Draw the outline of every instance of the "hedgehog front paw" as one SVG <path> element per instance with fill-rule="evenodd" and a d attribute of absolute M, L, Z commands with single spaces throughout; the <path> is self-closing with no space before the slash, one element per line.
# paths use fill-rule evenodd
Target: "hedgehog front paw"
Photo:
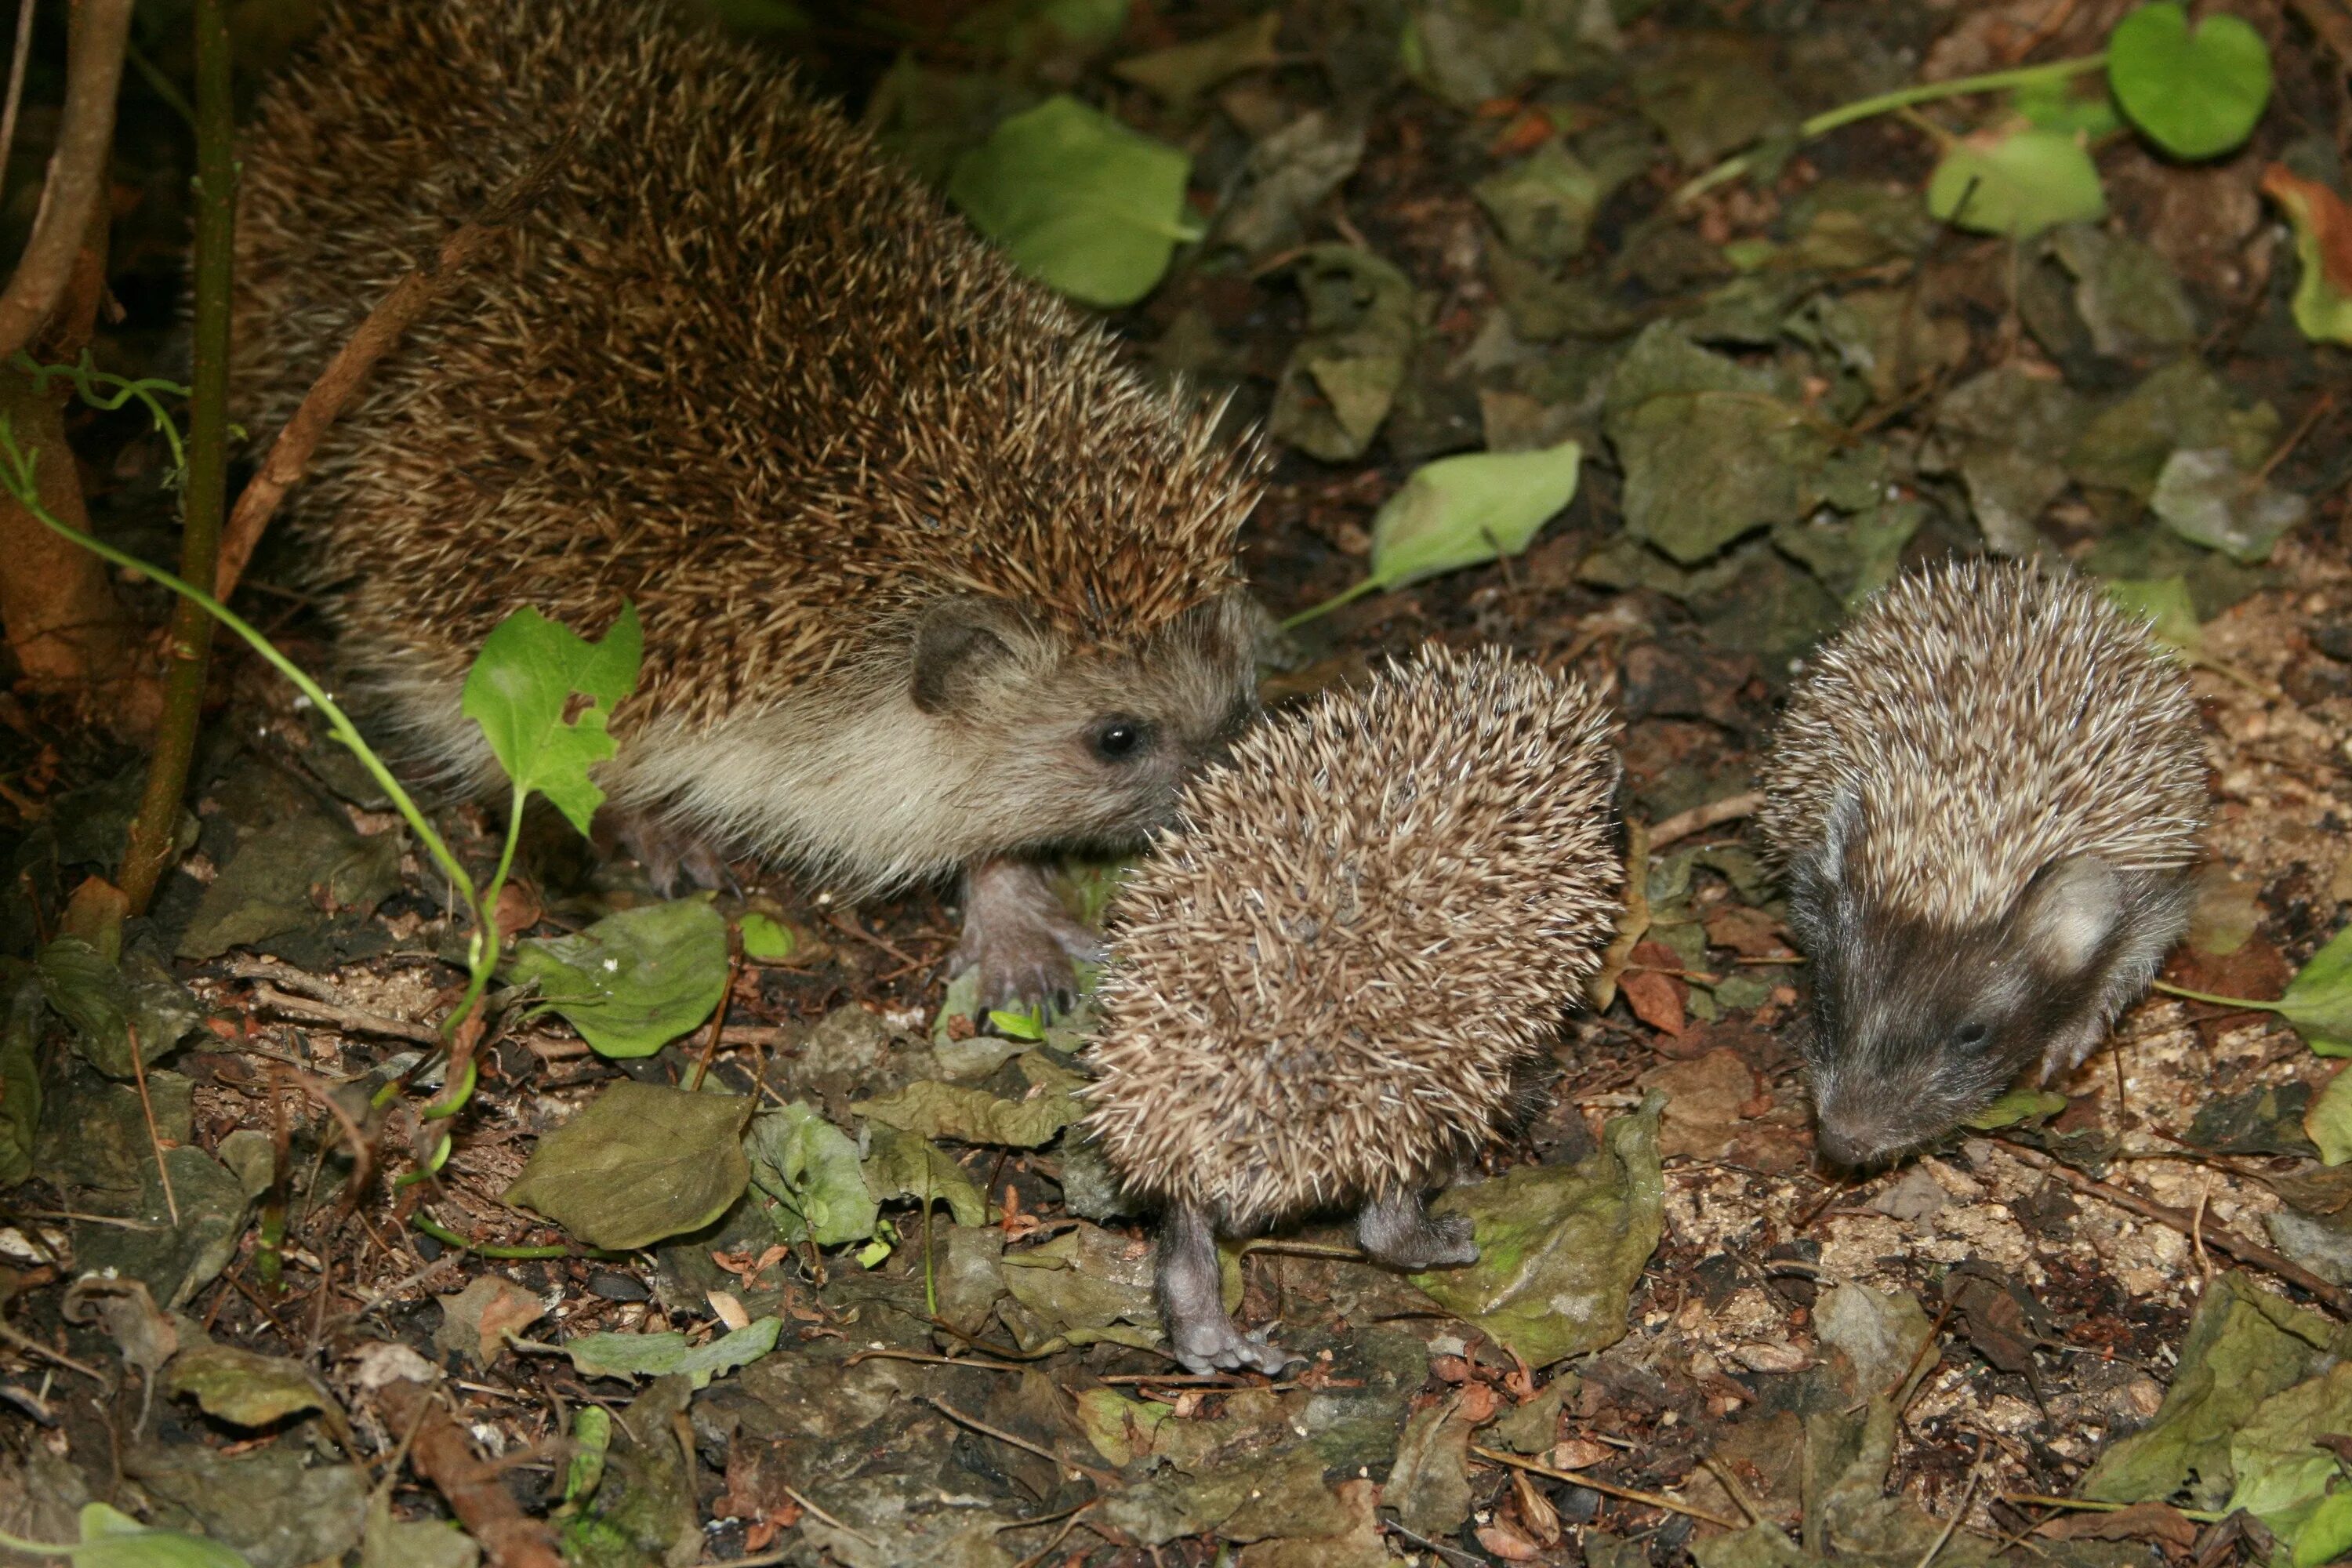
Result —
<path fill-rule="evenodd" d="M 1245 1334 L 1220 1312 L 1213 1317 L 1197 1320 L 1177 1326 L 1171 1337 L 1171 1350 L 1184 1368 L 1193 1374 L 1207 1374 L 1219 1371 L 1255 1371 L 1276 1377 L 1288 1366 L 1307 1360 L 1270 1343 L 1271 1325 Z"/>
<path fill-rule="evenodd" d="M 962 936 L 949 963 L 951 974 L 976 968 L 979 973 L 979 1001 L 982 1009 L 1039 1005 L 1067 1012 L 1077 993 L 1076 961 L 1098 959 L 1100 948 L 1094 935 L 1066 912 L 1040 868 L 1024 862 L 999 858 L 973 867 L 967 880 Z"/>

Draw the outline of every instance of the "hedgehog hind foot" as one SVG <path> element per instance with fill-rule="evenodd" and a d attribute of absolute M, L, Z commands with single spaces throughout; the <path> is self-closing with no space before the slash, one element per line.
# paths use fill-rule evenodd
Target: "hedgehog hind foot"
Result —
<path fill-rule="evenodd" d="M 1462 1215 L 1435 1216 L 1429 1214 L 1418 1191 L 1406 1190 L 1377 1195 L 1360 1212 L 1356 1228 L 1360 1245 L 1375 1260 L 1394 1268 L 1414 1271 L 1476 1263 L 1480 1255 L 1469 1218 Z"/>
<path fill-rule="evenodd" d="M 1244 1334 L 1225 1312 L 1222 1302 L 1220 1268 L 1213 1221 L 1204 1210 L 1181 1204 L 1169 1209 L 1160 1235 L 1156 1292 L 1171 1351 L 1188 1372 L 1197 1374 L 1249 1370 L 1277 1376 L 1286 1366 L 1305 1360 L 1268 1342 L 1271 1326 Z"/>
<path fill-rule="evenodd" d="M 1095 934 L 1069 915 L 1048 882 L 1045 868 L 1033 862 L 1000 858 L 975 863 L 965 877 L 962 935 L 949 963 L 951 974 L 977 968 L 981 1007 L 1040 1006 L 1067 1012 L 1077 994 L 1076 962 L 1097 960 L 1101 951 Z"/>
<path fill-rule="evenodd" d="M 597 812 L 593 837 L 601 852 L 610 854 L 615 847 L 638 862 L 656 892 L 666 898 L 673 897 L 682 878 L 695 889 L 740 892 L 740 884 L 714 846 L 653 812 L 609 806 Z"/>

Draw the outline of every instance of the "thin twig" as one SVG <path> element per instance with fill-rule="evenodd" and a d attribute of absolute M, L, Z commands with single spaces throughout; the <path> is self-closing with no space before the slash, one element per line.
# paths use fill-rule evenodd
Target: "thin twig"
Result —
<path fill-rule="evenodd" d="M 1470 1451 L 1483 1459 L 1585 1488 L 1606 1495 L 1687 1516 L 1734 1531 L 1746 1527 L 1739 1521 L 1663 1495 L 1622 1487 L 1579 1472 L 1555 1468 L 1512 1455 L 1474 1445 Z"/>
<path fill-rule="evenodd" d="M 15 40 L 4 109 L 0 109 L 0 177 L 4 177 L 8 158 L 13 149 L 31 41 L 36 0 L 20 0 Z"/>
<path fill-rule="evenodd" d="M 1731 1500 L 1748 1519 L 1751 1524 L 1762 1524 L 1765 1521 L 1758 1506 L 1748 1493 L 1745 1487 L 1728 1467 L 1713 1454 L 1702 1458 L 1701 1464 L 1721 1484 Z"/>
<path fill-rule="evenodd" d="M 509 224 L 536 200 L 571 152 L 577 133 L 567 128 L 541 157 L 495 196 L 480 216 L 459 227 L 446 239 L 433 260 L 406 275 L 373 307 L 318 377 L 238 499 L 222 539 L 214 596 L 226 602 L 232 595 L 265 529 L 289 490 L 302 478 L 320 440 L 357 393 L 373 368 L 485 252 Z"/>
<path fill-rule="evenodd" d="M 1929 1568 L 1952 1536 L 1959 1527 L 1972 1501 L 1981 1477 L 1981 1468 L 1972 1468 L 1960 1501 L 1937 1538 L 1919 1561 L 1916 1568 Z"/>
<path fill-rule="evenodd" d="M 85 1375 L 103 1387 L 108 1381 L 100 1372 L 61 1352 L 57 1351 L 0 1320 L 0 1339 L 29 1353 L 37 1355 Z"/>
<path fill-rule="evenodd" d="M 1116 1484 L 1116 1478 L 1109 1472 L 1066 1458 L 1040 1445 L 986 1424 L 930 1395 L 917 1395 L 922 1402 L 929 1405 L 955 1423 L 1047 1460 L 1057 1467 L 1086 1476 L 1100 1487 Z"/>
<path fill-rule="evenodd" d="M 1662 847 L 1723 824 L 1755 815 L 1764 801 L 1760 792 L 1748 791 L 1679 812 L 1652 826 L 1649 832 L 1649 848 L 1654 851 Z"/>
<path fill-rule="evenodd" d="M 0 363 L 13 358 L 49 320 L 63 295 L 97 205 L 104 192 L 113 134 L 116 102 L 133 6 L 131 0 L 79 0 L 70 10 L 67 89 L 58 135 L 31 236 L 0 299 Z"/>
<path fill-rule="evenodd" d="M 730 963 L 725 984 L 712 1016 L 708 1037 L 688 1089 L 691 1092 L 698 1092 L 721 1041 L 727 1016 L 741 971 L 743 957 L 740 929 L 730 923 L 728 929 Z"/>
<path fill-rule="evenodd" d="M 430 1026 L 355 1009 L 333 1002 L 290 995 L 266 984 L 257 987 L 252 999 L 255 1006 L 308 1022 L 331 1025 L 345 1032 L 397 1038 L 429 1047 L 440 1045 L 439 1031 Z"/>
<path fill-rule="evenodd" d="M 824 1523 L 871 1547 L 879 1547 L 873 1540 L 825 1511 L 798 1491 L 789 1487 L 782 1487 L 783 1493 L 803 1510 Z"/>
<path fill-rule="evenodd" d="M 159 1177 L 173 1227 L 175 1231 L 181 1223 L 163 1142 L 155 1118 L 143 1066 L 142 1053 L 136 1026 L 126 1021 L 125 1027 L 134 1079 L 147 1129 L 158 1164 Z"/>
<path fill-rule="evenodd" d="M 2309 1293 L 2340 1317 L 2352 1321 L 2352 1295 L 2275 1252 L 2221 1229 L 2201 1226 L 2201 1241 L 2252 1266 L 2262 1268 Z M 2168 1226 L 2186 1237 L 2192 1235 L 2192 1217 L 2119 1187 L 2088 1177 L 2032 1148 L 2003 1139 L 1997 1142 L 2021 1162 L 2056 1176 L 2078 1191 L 2100 1198 L 2149 1220 Z"/>

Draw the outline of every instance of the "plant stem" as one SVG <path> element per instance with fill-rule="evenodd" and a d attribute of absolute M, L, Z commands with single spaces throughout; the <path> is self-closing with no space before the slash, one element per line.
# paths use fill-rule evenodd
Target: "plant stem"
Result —
<path fill-rule="evenodd" d="M 1920 84 L 1847 103 L 1805 120 L 1798 128 L 1799 142 L 1809 141 L 1859 121 L 1920 103 L 2063 80 L 2105 67 L 2105 52 L 2095 55 L 1982 74 L 1942 82 Z M 1717 186 L 1742 177 L 1754 166 L 1753 153 L 1730 157 L 1689 181 L 1674 195 L 1674 203 L 1682 204 Z"/>
<path fill-rule="evenodd" d="M 236 171 L 232 142 L 231 49 L 224 0 L 195 0 L 193 22 L 196 68 L 196 191 L 194 258 L 194 358 L 180 576 L 194 584 L 213 580 L 226 502 L 228 357 Z M 141 807 L 129 833 L 120 882 L 134 914 L 145 912 L 165 870 L 176 858 L 176 827 L 194 754 L 209 664 L 214 621 L 202 606 L 184 598 L 175 605 L 171 627 L 163 717 L 156 735 Z"/>
<path fill-rule="evenodd" d="M 2151 982 L 2152 989 L 2163 994 L 2179 998 L 2234 1008 L 2277 1013 L 2283 1010 L 2281 1002 L 2231 997 L 2199 992 L 2160 981 Z"/>
<path fill-rule="evenodd" d="M 504 1246 L 476 1243 L 429 1217 L 420 1210 L 410 1216 L 410 1225 L 444 1244 L 487 1258 L 520 1260 L 583 1258 L 608 1259 L 623 1258 L 627 1254 L 595 1248 L 584 1248 L 561 1245 L 530 1246 Z"/>
<path fill-rule="evenodd" d="M 58 521 L 38 500 L 33 487 L 33 460 L 17 447 L 4 418 L 0 420 L 0 457 L 7 467 L 0 480 L 47 527 L 115 564 L 142 574 L 196 604 L 247 644 L 317 707 L 337 739 L 352 751 L 455 887 L 458 897 L 471 911 L 478 909 L 478 899 L 469 875 L 409 795 L 362 736 L 354 724 L 321 687 L 248 623 L 215 599 L 184 580 Z"/>
<path fill-rule="evenodd" d="M 1289 630 L 1387 585 L 1381 579 L 1374 574 L 1329 598 L 1296 614 L 1281 622 L 1282 630 Z"/>

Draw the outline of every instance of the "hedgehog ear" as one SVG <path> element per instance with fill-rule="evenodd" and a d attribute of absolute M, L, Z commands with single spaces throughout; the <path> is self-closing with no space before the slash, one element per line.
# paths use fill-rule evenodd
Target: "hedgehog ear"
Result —
<path fill-rule="evenodd" d="M 933 713 L 952 709 L 992 672 L 1012 660 L 1024 625 L 1015 609 L 1003 602 L 976 595 L 948 595 L 925 606 L 915 630 L 910 691 L 918 709 Z"/>
<path fill-rule="evenodd" d="M 2019 900 L 2014 924 L 2029 953 L 2054 973 L 2072 975 L 2087 971 L 2125 918 L 2125 889 L 2121 876 L 2105 861 L 2088 855 L 2060 858 L 2043 868 Z"/>

